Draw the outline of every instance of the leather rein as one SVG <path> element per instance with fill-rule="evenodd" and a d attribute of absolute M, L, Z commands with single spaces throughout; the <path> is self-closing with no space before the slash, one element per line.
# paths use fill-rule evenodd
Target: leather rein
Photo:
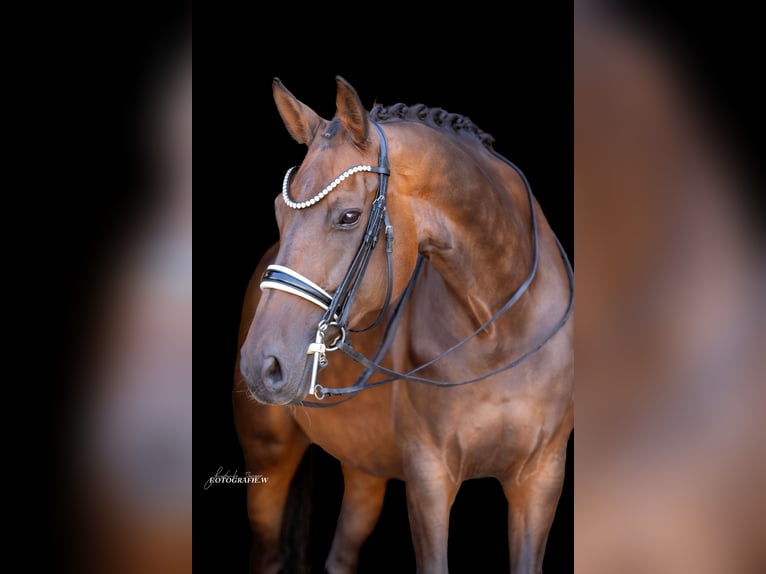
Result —
<path fill-rule="evenodd" d="M 574 287 L 573 269 L 555 233 L 554 238 L 567 271 L 569 283 L 569 302 L 566 310 L 555 326 L 530 349 L 509 363 L 472 379 L 457 382 L 428 379 L 415 374 L 467 343 L 512 307 L 528 289 L 536 274 L 539 261 L 539 235 L 534 199 L 528 179 L 514 163 L 491 149 L 492 154 L 519 173 L 524 182 L 530 206 L 534 253 L 529 274 L 504 305 L 473 332 L 432 359 L 405 373 L 385 368 L 380 363 L 392 344 L 403 310 L 413 290 L 424 259 L 419 255 L 415 268 L 406 288 L 393 310 L 384 328 L 384 332 L 372 359 L 356 351 L 348 340 L 348 332 L 363 332 L 371 330 L 380 324 L 390 308 L 393 285 L 393 230 L 386 207 L 389 172 L 387 138 L 378 123 L 372 122 L 379 136 L 379 166 L 359 165 L 347 170 L 311 199 L 303 202 L 294 202 L 289 195 L 289 183 L 295 167 L 289 169 L 283 181 L 282 196 L 288 206 L 294 209 L 305 209 L 320 201 L 348 177 L 361 172 L 378 173 L 379 183 L 363 238 L 349 268 L 335 293 L 331 294 L 298 272 L 280 265 L 268 265 L 259 288 L 280 290 L 302 298 L 323 309 L 324 314 L 318 325 L 314 342 L 309 345 L 306 354 L 312 356 L 311 382 L 308 394 L 321 401 L 327 396 L 350 395 L 341 401 L 325 404 L 301 402 L 301 406 L 320 407 L 335 406 L 352 398 L 360 391 L 400 380 L 404 380 L 444 387 L 460 386 L 484 380 L 516 366 L 544 346 L 566 323 L 573 311 Z M 384 305 L 374 322 L 363 329 L 350 329 L 348 324 L 350 309 L 382 230 L 384 228 L 388 274 L 387 289 Z M 316 382 L 318 372 L 328 364 L 326 353 L 341 350 L 366 369 L 352 386 L 340 388 L 326 388 Z M 386 379 L 368 384 L 369 378 L 376 372 L 385 375 Z M 338 331 L 331 342 L 326 341 L 328 331 Z"/>

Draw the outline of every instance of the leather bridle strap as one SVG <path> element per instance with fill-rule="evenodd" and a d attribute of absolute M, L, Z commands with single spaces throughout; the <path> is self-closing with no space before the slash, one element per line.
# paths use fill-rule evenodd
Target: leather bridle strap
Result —
<path fill-rule="evenodd" d="M 370 360 L 343 341 L 338 348 L 368 370 L 371 370 L 389 377 L 383 380 L 359 386 L 359 380 L 353 387 L 339 388 L 327 388 L 317 385 L 316 394 L 323 397 L 328 396 L 338 396 L 350 393 L 356 394 L 360 390 L 373 388 L 400 380 L 405 380 L 440 387 L 452 387 L 475 383 L 499 374 L 515 367 L 542 348 L 567 322 L 573 312 L 573 273 L 567 257 L 557 237 L 555 238 L 562 257 L 566 261 L 567 272 L 570 282 L 570 295 L 567 308 L 558 323 L 531 348 L 509 363 L 473 378 L 461 381 L 441 381 L 415 376 L 415 374 L 444 356 L 444 353 L 434 359 L 407 372 L 402 373 L 388 369 L 379 364 L 379 360 Z M 327 405 L 333 405 L 338 403 L 330 403 Z"/>
<path fill-rule="evenodd" d="M 371 122 L 379 134 L 379 166 L 370 171 L 380 174 L 377 192 L 372 204 L 369 220 L 362 241 L 344 278 L 335 293 L 323 319 L 327 323 L 334 323 L 347 328 L 351 306 L 367 268 L 373 251 L 377 244 L 381 229 L 385 225 L 388 278 L 387 290 L 384 304 L 376 320 L 369 326 L 356 332 L 369 331 L 380 323 L 388 310 L 392 294 L 393 280 L 393 263 L 392 259 L 393 243 L 393 231 L 386 208 L 389 171 L 387 141 L 383 132 L 376 122 Z"/>
<path fill-rule="evenodd" d="M 305 407 L 318 408 L 326 408 L 336 406 L 355 397 L 359 391 L 369 387 L 368 381 L 376 371 L 376 367 L 383 359 L 392 345 L 395 336 L 405 308 L 413 291 L 424 260 L 423 255 L 418 255 L 415 268 L 403 293 L 395 305 L 386 323 L 382 337 L 371 360 L 373 366 L 364 370 L 352 387 L 358 391 L 349 393 L 342 399 L 330 403 L 308 402 L 304 401 L 298 404 Z M 317 385 L 320 390 L 325 387 Z M 370 386 L 377 386 L 376 384 Z"/>

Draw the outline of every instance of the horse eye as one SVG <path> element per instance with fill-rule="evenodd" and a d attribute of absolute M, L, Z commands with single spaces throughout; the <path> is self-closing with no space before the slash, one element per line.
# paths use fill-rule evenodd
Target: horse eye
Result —
<path fill-rule="evenodd" d="M 360 219 L 361 212 L 357 210 L 350 210 L 343 213 L 338 223 L 343 226 L 350 226 L 356 223 Z"/>

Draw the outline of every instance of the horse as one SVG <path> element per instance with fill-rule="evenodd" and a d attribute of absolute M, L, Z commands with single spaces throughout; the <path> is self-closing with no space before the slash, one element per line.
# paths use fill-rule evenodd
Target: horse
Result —
<path fill-rule="evenodd" d="M 248 395 L 264 405 L 292 405 L 301 429 L 311 425 L 312 440 L 340 459 L 344 466 L 381 479 L 393 477 L 403 479 L 418 572 L 446 572 L 449 511 L 462 481 L 491 476 L 499 479 L 508 502 L 508 538 L 512 573 L 541 572 L 545 546 L 563 484 L 567 441 L 573 429 L 573 275 L 567 259 L 520 169 L 492 150 L 492 138 L 466 117 L 419 105 L 374 106 L 368 113 L 353 87 L 338 76 L 335 117 L 327 121 L 292 95 L 277 78 L 272 85 L 276 106 L 291 137 L 309 148 L 301 166 L 288 170 L 274 205 L 281 243 L 259 286 L 263 290 L 240 348 L 238 366 Z M 324 376 L 330 351 L 339 350 L 384 380 L 338 388 Z M 383 339 L 373 360 L 357 340 L 383 327 Z M 345 404 L 325 409 L 307 409 L 327 398 L 344 396 Z"/>

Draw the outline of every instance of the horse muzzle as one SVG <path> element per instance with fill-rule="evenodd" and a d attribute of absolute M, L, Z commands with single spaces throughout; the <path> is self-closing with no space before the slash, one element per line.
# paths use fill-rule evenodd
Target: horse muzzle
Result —
<path fill-rule="evenodd" d="M 241 352 L 240 371 L 244 378 L 250 393 L 255 400 L 264 404 L 281 405 L 298 403 L 304 399 L 309 390 L 311 375 L 311 362 L 305 355 L 289 360 L 284 356 L 274 350 L 266 349 L 248 352 L 247 341 Z"/>

